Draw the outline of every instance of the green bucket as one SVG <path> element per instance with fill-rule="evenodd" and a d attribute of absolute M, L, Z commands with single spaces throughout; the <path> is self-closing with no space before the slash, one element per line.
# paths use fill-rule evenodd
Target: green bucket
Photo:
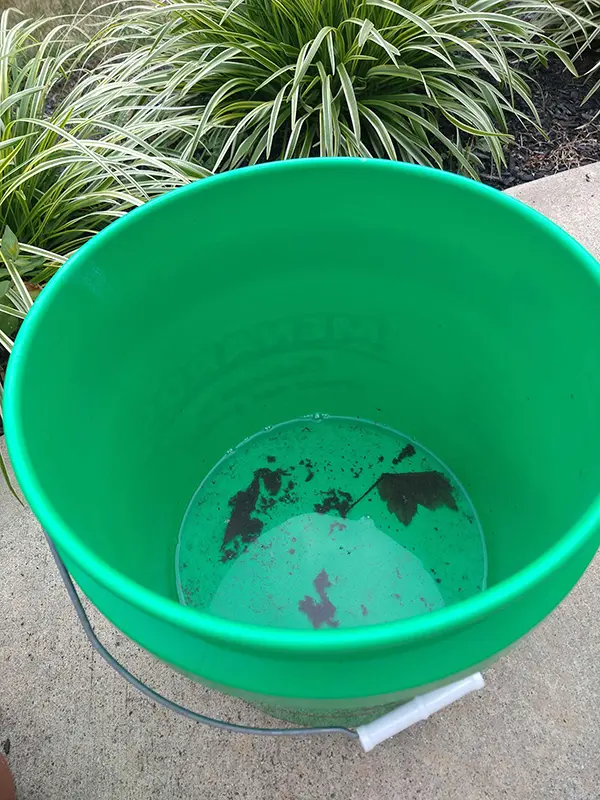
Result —
<path fill-rule="evenodd" d="M 600 292 L 598 264 L 585 250 L 542 216 L 505 195 L 463 178 L 415 166 L 373 160 L 311 159 L 243 169 L 204 180 L 156 199 L 113 224 L 74 255 L 42 293 L 20 331 L 8 370 L 4 408 L 10 456 L 22 491 L 85 595 L 124 633 L 166 663 L 223 692 L 245 698 L 279 716 L 320 723 L 363 718 L 480 668 L 515 642 L 552 611 L 579 579 L 599 546 L 600 430 Z M 487 587 L 462 601 L 419 615 L 354 626 L 286 627 L 242 621 L 179 602 L 175 566 L 179 529 L 201 480 L 229 449 L 267 427 L 317 411 L 343 418 L 372 420 L 412 437 L 448 465 L 467 491 L 481 522 L 487 550 Z"/>

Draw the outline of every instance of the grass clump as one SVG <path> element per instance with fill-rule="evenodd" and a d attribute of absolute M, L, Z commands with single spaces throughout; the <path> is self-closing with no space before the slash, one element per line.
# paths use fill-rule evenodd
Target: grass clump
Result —
<path fill-rule="evenodd" d="M 551 51 L 568 60 L 531 17 L 539 3 L 480 0 L 460 3 L 448 0 L 249 0 L 185 2 L 159 0 L 131 8 L 116 24 L 121 42 L 128 39 L 134 48 L 127 61 L 141 71 L 154 61 L 162 63 L 162 78 L 182 103 L 203 103 L 195 144 L 213 152 L 216 169 L 229 169 L 262 161 L 310 156 L 354 156 L 398 159 L 438 167 L 448 167 L 476 177 L 480 153 L 488 151 L 499 169 L 504 160 L 503 146 L 508 139 L 507 116 L 516 115 L 526 124 L 537 120 L 521 65 L 529 58 L 543 58 Z M 516 110 L 517 97 L 529 112 Z"/>

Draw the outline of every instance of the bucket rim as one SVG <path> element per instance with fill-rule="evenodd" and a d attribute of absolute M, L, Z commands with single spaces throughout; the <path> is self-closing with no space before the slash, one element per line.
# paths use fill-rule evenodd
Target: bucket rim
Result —
<path fill-rule="evenodd" d="M 39 522 L 50 536 L 65 559 L 122 600 L 158 619 L 179 627 L 192 634 L 218 643 L 245 647 L 259 651 L 336 654 L 405 646 L 426 638 L 441 636 L 474 623 L 515 600 L 547 578 L 585 546 L 600 523 L 600 492 L 582 515 L 554 545 L 521 570 L 471 598 L 424 615 L 368 626 L 343 629 L 310 630 L 268 627 L 234 621 L 183 605 L 145 587 L 117 571 L 85 545 L 51 502 L 39 480 L 28 453 L 20 410 L 23 376 L 28 349 L 54 296 L 73 271 L 81 268 L 90 252 L 147 211 L 148 205 L 155 209 L 186 193 L 209 191 L 218 183 L 235 182 L 263 172 L 352 169 L 386 170 L 390 173 L 411 173 L 479 195 L 483 201 L 508 208 L 561 243 L 575 261 L 594 278 L 600 289 L 600 265 L 587 250 L 556 224 L 515 198 L 465 177 L 419 165 L 367 158 L 309 158 L 256 165 L 210 176 L 168 192 L 131 211 L 97 234 L 77 251 L 49 282 L 22 324 L 9 360 L 5 383 L 4 408 L 5 435 L 10 459 L 21 490 Z"/>

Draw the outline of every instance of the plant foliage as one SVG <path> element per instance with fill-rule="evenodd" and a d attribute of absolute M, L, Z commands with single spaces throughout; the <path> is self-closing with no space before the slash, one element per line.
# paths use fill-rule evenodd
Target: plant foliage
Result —
<path fill-rule="evenodd" d="M 270 159 L 343 155 L 400 159 L 436 167 L 451 166 L 476 177 L 477 151 L 488 150 L 498 168 L 503 163 L 503 145 L 507 139 L 506 117 L 513 113 L 526 123 L 536 118 L 526 82 L 516 63 L 559 50 L 527 16 L 546 4 L 527 0 L 406 0 L 249 0 L 186 2 L 160 0 L 132 8 L 128 18 L 120 21 L 120 37 L 136 43 L 128 62 L 141 69 L 153 61 L 163 65 L 162 79 L 182 102 L 204 102 L 195 144 L 219 143 L 215 167 L 222 170 Z M 527 115 L 515 109 L 515 98 L 520 98 L 529 110 Z"/>
<path fill-rule="evenodd" d="M 0 15 L 0 221 L 14 231 L 25 253 L 44 258 L 55 267 L 107 223 L 150 198 L 203 174 L 173 156 L 169 143 L 175 133 L 180 136 L 186 120 L 163 109 L 141 108 L 137 100 L 138 89 L 121 80 L 108 86 L 97 73 L 85 66 L 99 45 L 88 42 L 71 43 L 70 24 L 60 24 L 39 40 L 35 37 L 42 23 L 24 20 L 10 26 L 8 11 Z M 37 280 L 49 277 L 47 272 L 35 275 Z M 190 131 L 194 120 L 187 120 Z"/>

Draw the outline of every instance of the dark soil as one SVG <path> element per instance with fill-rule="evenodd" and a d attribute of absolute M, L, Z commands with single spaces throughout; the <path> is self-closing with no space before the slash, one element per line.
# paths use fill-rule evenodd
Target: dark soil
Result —
<path fill-rule="evenodd" d="M 550 62 L 547 69 L 539 67 L 530 71 L 533 100 L 540 116 L 540 123 L 548 138 L 530 126 L 526 128 L 516 119 L 509 121 L 509 130 L 516 140 L 507 149 L 507 166 L 499 177 L 488 165 L 488 173 L 481 175 L 483 181 L 501 189 L 553 174 L 600 160 L 600 114 L 594 119 L 600 110 L 600 91 L 583 106 L 583 99 L 599 77 L 599 73 L 589 79 L 574 78 L 557 59 Z M 578 70 L 583 74 L 598 60 L 600 54 L 596 54 L 586 63 L 578 62 Z M 520 105 L 521 110 L 527 112 L 526 106 Z"/>

